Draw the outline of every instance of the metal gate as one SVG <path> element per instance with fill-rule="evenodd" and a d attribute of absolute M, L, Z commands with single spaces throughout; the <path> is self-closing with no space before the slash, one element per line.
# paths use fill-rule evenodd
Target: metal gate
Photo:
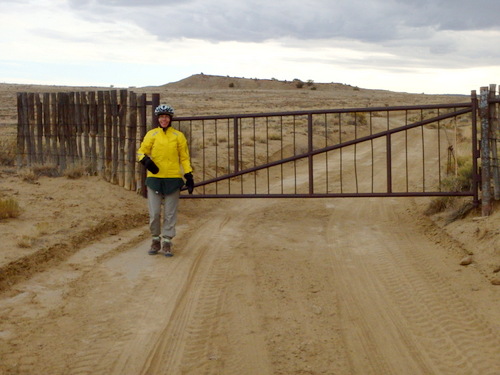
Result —
<path fill-rule="evenodd" d="M 464 196 L 471 196 L 477 205 L 479 181 L 477 159 L 479 155 L 476 136 L 476 121 L 477 99 L 473 96 L 471 102 L 451 104 L 340 109 L 196 117 L 180 117 L 174 119 L 174 125 L 184 132 L 188 138 L 196 182 L 194 195 L 183 194 L 183 198 L 296 198 L 319 197 Z M 445 183 L 457 174 L 464 161 L 472 163 L 472 183 L 466 191 Z"/>

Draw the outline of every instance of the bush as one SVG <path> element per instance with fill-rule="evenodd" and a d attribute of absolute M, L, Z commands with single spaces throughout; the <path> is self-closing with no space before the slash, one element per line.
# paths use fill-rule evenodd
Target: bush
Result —
<path fill-rule="evenodd" d="M 56 165 L 52 164 L 42 165 L 44 164 L 35 164 L 29 168 L 25 168 L 21 170 L 18 174 L 21 179 L 26 182 L 31 183 L 36 183 L 39 177 L 43 176 L 52 177 L 59 177 L 60 175 L 59 169 Z"/>
<path fill-rule="evenodd" d="M 38 177 L 42 176 L 53 177 L 59 177 L 60 175 L 59 169 L 57 165 L 53 164 L 34 164 L 31 168 L 34 174 Z"/>
<path fill-rule="evenodd" d="M 269 135 L 269 140 L 280 140 L 282 139 L 282 135 L 277 133 L 272 133 L 270 134 Z"/>
<path fill-rule="evenodd" d="M 299 89 L 303 88 L 304 84 L 304 82 L 300 81 L 302 80 L 296 79 L 294 80 L 296 88 L 300 88 Z"/>
<path fill-rule="evenodd" d="M 39 176 L 38 176 L 30 169 L 23 169 L 18 172 L 19 177 L 24 181 L 30 183 L 36 183 L 36 180 L 37 182 Z"/>
<path fill-rule="evenodd" d="M 457 157 L 457 168 L 456 175 L 449 176 L 442 181 L 441 185 L 444 189 L 448 190 L 457 191 L 469 191 L 472 187 L 473 174 L 472 161 L 471 157 Z M 449 171 L 454 169 L 454 166 L 447 166 L 447 170 Z"/>
<path fill-rule="evenodd" d="M 63 175 L 69 179 L 77 179 L 89 174 L 90 167 L 85 165 L 84 163 L 77 163 L 70 165 L 66 168 Z"/>
<path fill-rule="evenodd" d="M 11 198 L 8 198 L 4 199 L 0 199 L 0 219 L 12 218 L 16 218 L 17 217 L 21 214 L 21 210 L 17 201 Z"/>
<path fill-rule="evenodd" d="M 441 189 L 447 191 L 459 192 L 462 191 L 467 191 L 471 190 L 473 181 L 472 176 L 473 178 L 472 159 L 469 157 L 457 158 L 457 164 L 458 166 L 456 175 L 448 176 L 441 181 Z M 425 212 L 428 215 L 439 213 L 455 206 L 459 197 L 447 196 L 439 197 L 432 200 Z"/>
<path fill-rule="evenodd" d="M 15 138 L 4 138 L 0 140 L 0 165 L 8 166 L 12 166 L 15 164 L 17 144 Z"/>

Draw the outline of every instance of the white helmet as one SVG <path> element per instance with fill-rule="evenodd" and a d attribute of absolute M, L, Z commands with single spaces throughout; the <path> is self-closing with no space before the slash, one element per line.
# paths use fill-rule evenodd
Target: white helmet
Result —
<path fill-rule="evenodd" d="M 163 115 L 168 115 L 171 117 L 173 117 L 174 113 L 174 109 L 170 106 L 166 104 L 162 104 L 155 108 L 155 114 L 156 116 Z"/>

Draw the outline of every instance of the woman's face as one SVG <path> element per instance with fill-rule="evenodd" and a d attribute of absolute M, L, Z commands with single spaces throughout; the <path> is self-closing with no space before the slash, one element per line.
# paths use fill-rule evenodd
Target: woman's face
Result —
<path fill-rule="evenodd" d="M 169 115 L 163 114 L 161 115 L 159 115 L 158 118 L 159 123 L 162 128 L 167 128 L 169 125 L 171 121 L 171 119 Z"/>

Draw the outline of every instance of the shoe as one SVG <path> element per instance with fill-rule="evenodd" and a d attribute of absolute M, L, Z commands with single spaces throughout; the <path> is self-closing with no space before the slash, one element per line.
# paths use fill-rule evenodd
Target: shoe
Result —
<path fill-rule="evenodd" d="M 168 257 L 172 257 L 174 255 L 171 250 L 172 248 L 172 243 L 168 241 L 164 241 L 163 243 L 161 252 L 162 252 L 164 256 Z"/>
<path fill-rule="evenodd" d="M 157 255 L 161 248 L 161 244 L 160 240 L 153 239 L 150 250 L 148 252 L 149 255 Z"/>

